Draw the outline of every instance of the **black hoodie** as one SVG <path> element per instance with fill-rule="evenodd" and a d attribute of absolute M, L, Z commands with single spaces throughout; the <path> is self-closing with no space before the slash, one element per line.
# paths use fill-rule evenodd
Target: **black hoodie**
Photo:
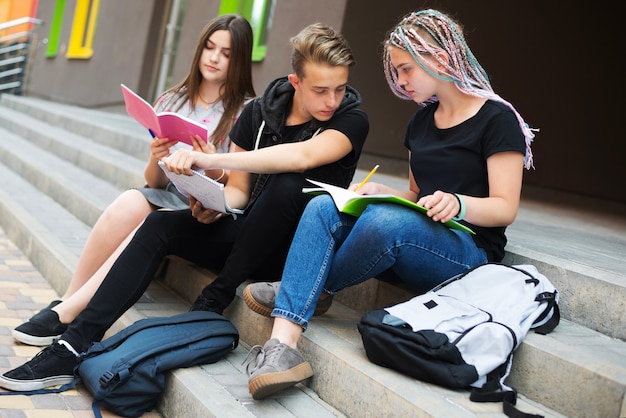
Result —
<path fill-rule="evenodd" d="M 247 105 L 230 134 L 232 142 L 247 150 L 262 148 L 283 143 L 281 131 L 292 105 L 295 89 L 286 77 L 281 77 L 270 83 L 262 96 L 254 100 Z M 360 125 L 354 131 L 359 133 L 349 138 L 353 146 L 352 152 L 336 162 L 323 166 L 313 168 L 304 172 L 305 177 L 345 187 L 349 185 L 353 177 L 369 128 L 369 123 L 366 114 L 358 108 L 361 102 L 360 94 L 353 87 L 347 86 L 343 100 L 331 119 L 323 122 L 313 119 L 306 124 L 296 137 L 290 138 L 288 142 L 299 142 L 307 140 L 320 132 L 331 123 L 337 123 L 338 118 L 346 118 L 347 123 Z M 253 190 L 248 206 L 254 201 L 261 191 L 269 175 L 264 174 L 253 176 Z"/>

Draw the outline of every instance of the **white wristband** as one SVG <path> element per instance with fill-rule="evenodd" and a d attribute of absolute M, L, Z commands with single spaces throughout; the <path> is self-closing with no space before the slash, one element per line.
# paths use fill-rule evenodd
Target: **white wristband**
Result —
<path fill-rule="evenodd" d="M 463 219 L 466 213 L 466 206 L 464 201 L 462 197 L 458 194 L 454 193 L 454 195 L 457 199 L 459 203 L 460 207 L 458 214 L 455 217 L 451 218 L 455 221 L 459 221 Z"/>

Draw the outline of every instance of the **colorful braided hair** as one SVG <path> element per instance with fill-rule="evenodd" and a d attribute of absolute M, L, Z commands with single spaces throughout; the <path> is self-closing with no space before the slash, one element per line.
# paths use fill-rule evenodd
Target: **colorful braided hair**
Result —
<path fill-rule="evenodd" d="M 387 35 L 384 45 L 383 63 L 385 76 L 392 92 L 401 99 L 412 100 L 404 89 L 398 85 L 398 79 L 397 72 L 391 63 L 389 51 L 393 47 L 409 52 L 416 62 L 428 73 L 434 77 L 444 80 L 454 82 L 458 89 L 467 94 L 500 102 L 508 106 L 516 115 L 525 138 L 526 148 L 524 165 L 526 169 L 534 168 L 531 146 L 535 135 L 514 107 L 493 91 L 488 76 L 471 51 L 464 38 L 462 29 L 452 19 L 440 12 L 431 9 L 409 13 Z M 443 74 L 435 72 L 422 57 L 422 54 L 434 57 L 445 70 Z M 437 53 L 443 51 L 449 56 L 449 63 L 442 59 Z M 421 105 L 438 101 L 437 97 L 433 96 Z"/>

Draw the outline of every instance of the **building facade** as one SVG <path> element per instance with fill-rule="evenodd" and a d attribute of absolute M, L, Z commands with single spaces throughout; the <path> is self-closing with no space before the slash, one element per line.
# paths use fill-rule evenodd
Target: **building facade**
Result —
<path fill-rule="evenodd" d="M 386 85 L 381 64 L 382 41 L 387 30 L 406 12 L 425 7 L 437 8 L 459 19 L 465 29 L 468 43 L 489 74 L 495 90 L 504 98 L 514 104 L 530 125 L 539 129 L 534 145 L 535 169 L 525 173 L 525 185 L 547 190 L 575 194 L 584 205 L 584 197 L 594 197 L 612 203 L 626 204 L 626 189 L 614 186 L 626 178 L 626 164 L 622 163 L 625 147 L 618 129 L 623 107 L 612 98 L 621 97 L 624 87 L 617 77 L 624 73 L 624 63 L 616 57 L 623 35 L 619 34 L 615 5 L 604 0 L 594 3 L 593 10 L 602 19 L 591 16 L 589 6 L 540 1 L 462 0 L 435 1 L 391 0 L 137 0 L 0 0 L 0 23 L 26 13 L 45 22 L 37 31 L 37 42 L 31 57 L 25 94 L 96 109 L 123 104 L 119 83 L 126 84 L 150 101 L 160 91 L 185 76 L 200 31 L 208 20 L 220 13 L 235 11 L 249 18 L 255 30 L 254 84 L 259 95 L 272 79 L 290 72 L 290 38 L 306 25 L 318 21 L 326 23 L 343 32 L 353 48 L 358 65 L 351 71 L 350 83 L 361 92 L 371 123 L 370 134 L 364 150 L 364 168 L 379 162 L 382 172 L 405 175 L 407 154 L 401 143 L 406 123 L 416 107 L 393 96 Z"/>

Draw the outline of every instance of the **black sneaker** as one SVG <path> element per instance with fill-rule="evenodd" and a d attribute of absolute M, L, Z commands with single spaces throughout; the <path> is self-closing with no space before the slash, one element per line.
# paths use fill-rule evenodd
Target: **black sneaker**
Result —
<path fill-rule="evenodd" d="M 56 342 L 54 344 L 45 348 L 31 360 L 19 367 L 3 374 L 0 378 L 0 387 L 14 391 L 30 391 L 44 389 L 53 386 L 61 385 L 69 383 L 74 379 L 74 369 L 78 362 L 78 358 L 63 345 Z"/>
<path fill-rule="evenodd" d="M 217 305 L 216 301 L 213 299 L 207 299 L 204 295 L 200 294 L 196 299 L 189 311 L 208 311 L 217 313 L 221 315 L 224 309 Z"/>
<path fill-rule="evenodd" d="M 53 308 L 59 304 L 62 303 L 62 300 L 53 300 L 50 304 L 41 310 L 39 311 L 42 312 L 52 310 L 52 308 Z"/>
<path fill-rule="evenodd" d="M 67 329 L 67 325 L 60 322 L 58 314 L 53 310 L 46 308 L 32 317 L 26 322 L 15 328 L 12 332 L 14 339 L 24 344 L 36 346 L 46 346 L 52 344 L 54 340 L 60 338 L 61 334 Z"/>

